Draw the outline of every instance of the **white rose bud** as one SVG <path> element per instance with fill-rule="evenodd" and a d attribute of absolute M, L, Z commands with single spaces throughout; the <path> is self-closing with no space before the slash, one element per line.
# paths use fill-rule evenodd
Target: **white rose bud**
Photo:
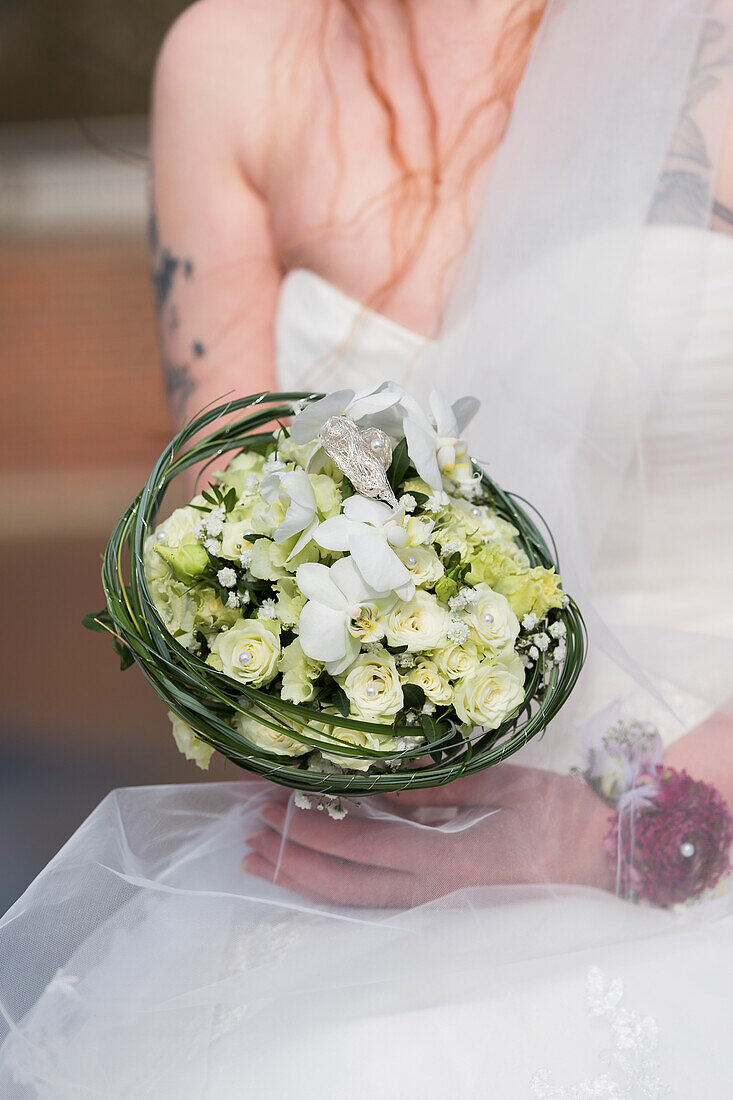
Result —
<path fill-rule="evenodd" d="M 479 668 L 480 660 L 476 643 L 470 640 L 463 643 L 453 643 L 439 649 L 433 654 L 433 658 L 440 672 L 453 681 L 462 679 L 472 676 Z"/>
<path fill-rule="evenodd" d="M 408 673 L 407 681 L 420 687 L 424 692 L 427 699 L 436 704 L 446 704 L 452 701 L 453 690 L 446 674 L 440 671 L 434 661 L 424 658 L 419 658 L 415 667 Z"/>
<path fill-rule="evenodd" d="M 246 713 L 237 715 L 235 722 L 235 728 L 246 738 L 265 751 L 278 755 L 292 757 L 302 755 L 312 751 L 310 746 L 299 742 L 285 734 L 274 730 L 258 722 L 256 717 L 257 711 L 253 710 Z"/>
<path fill-rule="evenodd" d="M 365 653 L 357 657 L 342 680 L 343 687 L 352 705 L 351 710 L 370 720 L 395 716 L 404 706 L 402 690 L 394 658 L 388 653 L 379 654 Z"/>
<path fill-rule="evenodd" d="M 438 556 L 431 546 L 409 546 L 398 548 L 394 551 L 410 572 L 416 587 L 431 587 L 444 575 L 444 567 Z"/>
<path fill-rule="evenodd" d="M 202 770 L 208 770 L 210 759 L 215 750 L 199 738 L 191 727 L 175 713 L 169 711 L 168 715 L 171 722 L 172 731 L 177 747 L 187 760 L 193 760 Z"/>
<path fill-rule="evenodd" d="M 430 651 L 440 645 L 444 640 L 448 624 L 448 614 L 445 607 L 431 594 L 419 589 L 410 601 L 399 605 L 388 616 L 386 622 L 386 636 L 390 646 L 406 646 L 408 652 Z"/>
<path fill-rule="evenodd" d="M 259 686 L 269 683 L 277 673 L 278 660 L 281 654 L 279 638 L 279 625 L 271 620 L 249 619 L 238 622 L 230 629 L 218 635 L 211 645 L 212 656 L 221 663 L 221 670 L 227 675 L 244 683 Z"/>
<path fill-rule="evenodd" d="M 480 583 L 475 589 L 477 599 L 471 606 L 466 619 L 485 649 L 494 655 L 513 647 L 519 632 L 519 622 L 506 597 L 494 592 L 486 583 Z"/>
<path fill-rule="evenodd" d="M 489 730 L 497 728 L 522 702 L 524 697 L 524 668 L 518 656 L 513 653 L 500 662 L 488 662 L 481 665 L 475 675 L 459 684 L 454 697 L 454 707 L 461 722 L 471 726 L 479 726 Z"/>
<path fill-rule="evenodd" d="M 389 736 L 378 736 L 369 732 L 332 726 L 324 726 L 324 733 L 336 738 L 345 746 L 353 746 L 359 749 L 367 749 L 385 752 L 397 750 L 396 744 L 393 738 Z M 322 757 L 344 769 L 351 771 L 365 771 L 379 759 L 375 757 L 350 757 L 321 748 Z M 358 715 L 366 719 L 368 715 Z"/>

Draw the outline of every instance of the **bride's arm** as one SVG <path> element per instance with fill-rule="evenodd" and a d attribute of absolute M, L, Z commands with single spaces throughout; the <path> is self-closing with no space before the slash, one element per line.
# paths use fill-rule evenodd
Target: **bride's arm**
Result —
<path fill-rule="evenodd" d="M 248 21 L 231 17 L 228 4 L 194 4 L 168 33 L 157 63 L 154 85 L 152 119 L 151 259 L 158 314 L 163 371 L 172 414 L 177 425 L 207 405 L 232 393 L 240 395 L 274 387 L 273 324 L 280 278 L 265 192 L 267 133 L 268 41 L 275 36 L 264 5 L 243 4 Z"/>
<path fill-rule="evenodd" d="M 664 757 L 665 763 L 674 768 L 686 770 L 690 775 L 715 787 L 721 794 L 733 813 L 733 718 L 731 714 L 733 703 L 732 698 L 727 705 L 670 746 Z"/>

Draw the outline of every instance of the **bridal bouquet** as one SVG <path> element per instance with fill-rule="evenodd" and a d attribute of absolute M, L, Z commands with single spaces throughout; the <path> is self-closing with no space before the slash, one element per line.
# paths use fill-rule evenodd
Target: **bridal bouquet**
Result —
<path fill-rule="evenodd" d="M 262 394 L 237 400 L 202 415 L 185 427 L 162 454 L 144 490 L 123 516 L 106 551 L 103 573 L 108 608 L 86 624 L 112 633 L 124 666 L 137 661 L 170 709 L 175 739 L 184 754 L 206 768 L 214 749 L 251 771 L 303 792 L 359 795 L 441 784 L 504 759 L 545 727 L 571 692 L 585 656 L 585 632 L 579 612 L 562 588 L 550 550 L 528 512 L 475 465 L 461 436 L 478 403 L 467 397 L 451 405 L 434 392 L 429 415 L 400 387 L 387 382 L 375 390 L 318 395 Z M 164 491 L 178 473 L 200 462 L 218 465 L 207 488 L 156 526 Z M 229 414 L 243 410 L 249 413 L 233 423 Z"/>

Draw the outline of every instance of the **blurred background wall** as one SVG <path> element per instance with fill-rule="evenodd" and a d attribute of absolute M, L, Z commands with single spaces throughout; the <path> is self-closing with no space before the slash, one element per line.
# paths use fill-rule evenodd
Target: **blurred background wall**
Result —
<path fill-rule="evenodd" d="M 139 489 L 170 431 L 159 371 L 146 251 L 147 115 L 152 66 L 165 30 L 186 4 L 178 0 L 6 0 L 0 8 L 0 345 L 3 391 L 0 407 L 0 694 L 0 912 L 10 904 L 93 807 L 114 786 L 208 778 L 177 755 L 164 709 L 135 668 L 121 674 L 107 640 L 80 627 L 82 614 L 101 609 L 100 556 L 114 520 Z M 233 777 L 236 770 L 213 761 L 210 778 Z"/>

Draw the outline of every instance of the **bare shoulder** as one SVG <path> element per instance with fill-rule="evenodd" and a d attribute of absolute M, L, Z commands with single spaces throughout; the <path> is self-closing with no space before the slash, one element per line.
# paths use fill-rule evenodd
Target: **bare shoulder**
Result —
<path fill-rule="evenodd" d="M 311 5 L 297 0 L 199 0 L 183 12 L 168 31 L 158 55 L 153 85 L 153 128 L 162 124 L 173 136 L 178 130 L 187 141 L 201 142 L 208 150 L 213 144 L 233 152 L 244 141 L 243 153 L 252 159 L 254 175 L 258 152 L 266 138 L 268 89 L 271 83 L 273 65 L 282 41 Z"/>

